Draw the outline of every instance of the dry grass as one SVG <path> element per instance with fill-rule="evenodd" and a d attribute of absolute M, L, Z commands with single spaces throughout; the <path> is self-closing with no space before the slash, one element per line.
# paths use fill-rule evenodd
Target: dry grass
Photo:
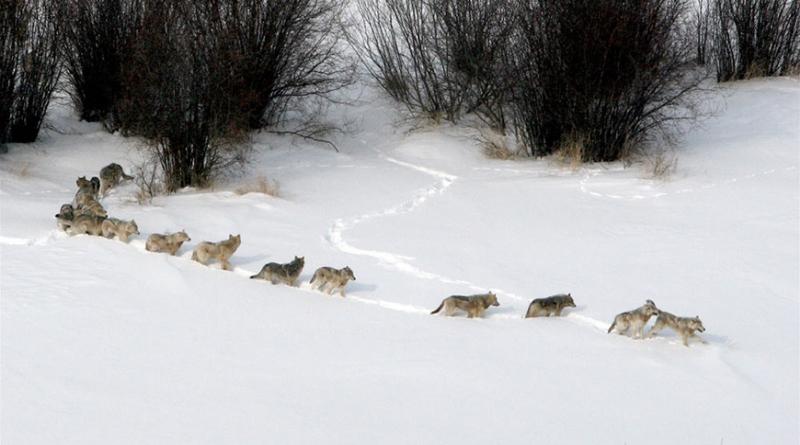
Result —
<path fill-rule="evenodd" d="M 253 181 L 238 187 L 235 191 L 237 194 L 242 195 L 249 193 L 259 193 L 274 197 L 280 197 L 280 184 L 275 180 L 270 180 L 263 176 L 260 176 Z"/>
<path fill-rule="evenodd" d="M 505 134 L 494 131 L 482 131 L 478 139 L 485 156 L 491 159 L 506 160 L 513 160 L 518 158 L 518 154 L 509 147 Z"/>
<path fill-rule="evenodd" d="M 645 170 L 648 174 L 650 178 L 663 180 L 668 179 L 671 174 L 677 169 L 677 156 L 670 152 L 661 151 L 646 158 L 644 162 L 645 166 Z"/>
<path fill-rule="evenodd" d="M 583 165 L 584 143 L 584 139 L 579 136 L 572 136 L 565 139 L 559 148 L 555 153 L 553 157 L 560 164 L 568 167 L 573 170 L 577 170 Z"/>

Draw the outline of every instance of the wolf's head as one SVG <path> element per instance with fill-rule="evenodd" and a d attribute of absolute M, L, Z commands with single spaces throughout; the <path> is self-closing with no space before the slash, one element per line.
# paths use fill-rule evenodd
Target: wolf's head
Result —
<path fill-rule="evenodd" d="M 356 276 L 355 278 L 353 271 L 348 267 L 350 266 L 347 266 L 342 269 L 342 270 L 344 277 L 345 277 L 351 280 L 356 280 Z"/>
<path fill-rule="evenodd" d="M 699 317 L 700 316 L 697 316 L 691 319 L 690 320 L 689 325 L 691 329 L 701 332 L 705 332 L 705 329 L 702 322 Z"/>
<path fill-rule="evenodd" d="M 85 176 L 84 176 L 77 178 L 76 183 L 76 185 L 81 189 L 85 188 L 89 188 L 93 185 L 92 184 L 89 179 L 88 181 Z"/>
<path fill-rule="evenodd" d="M 241 238 L 240 234 L 235 235 L 229 234 L 229 236 L 228 241 L 232 241 L 234 244 L 234 245 L 238 247 L 239 246 L 241 242 Z"/>
<path fill-rule="evenodd" d="M 132 220 L 126 224 L 126 232 L 130 235 L 139 235 L 140 233 L 138 229 L 138 225 L 136 224 L 135 220 Z"/>
<path fill-rule="evenodd" d="M 191 241 L 191 239 L 188 235 L 184 230 L 179 231 L 181 232 L 177 232 L 176 236 L 176 240 L 182 242 Z"/>
<path fill-rule="evenodd" d="M 499 306 L 499 303 L 497 299 L 496 294 L 490 291 L 489 291 L 486 297 L 486 307 L 491 306 Z"/>
<path fill-rule="evenodd" d="M 294 263 L 298 265 L 303 266 L 304 264 L 304 257 L 301 257 L 295 256 L 293 262 Z"/>
<path fill-rule="evenodd" d="M 640 309 L 644 315 L 648 316 L 657 316 L 659 313 L 659 309 L 658 309 L 653 301 L 648 299 L 645 304 Z"/>
<path fill-rule="evenodd" d="M 576 307 L 576 306 L 572 297 L 571 298 L 571 293 L 568 293 L 565 297 L 564 302 L 564 306 L 569 307 Z"/>

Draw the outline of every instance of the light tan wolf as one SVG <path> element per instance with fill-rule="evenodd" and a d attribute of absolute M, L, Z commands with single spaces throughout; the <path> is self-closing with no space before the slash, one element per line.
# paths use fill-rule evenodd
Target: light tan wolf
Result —
<path fill-rule="evenodd" d="M 356 280 L 352 270 L 347 266 L 341 269 L 337 269 L 330 267 L 321 267 L 316 270 L 310 281 L 312 289 L 319 290 L 331 294 L 338 289 L 341 297 L 345 297 L 345 288 L 349 280 Z"/>
<path fill-rule="evenodd" d="M 98 201 L 94 199 L 89 197 L 85 197 L 80 205 L 76 208 L 75 212 L 79 214 L 89 214 L 102 217 L 107 217 L 107 211 L 103 207 Z"/>
<path fill-rule="evenodd" d="M 99 185 L 99 180 L 97 177 L 93 177 L 88 181 L 84 175 L 76 180 L 76 185 L 78 186 L 78 190 L 75 195 L 72 204 L 75 207 L 81 206 L 86 200 L 96 200 L 98 195 Z"/>
<path fill-rule="evenodd" d="M 165 235 L 159 234 L 152 234 L 148 236 L 146 243 L 146 250 L 153 252 L 166 252 L 174 256 L 183 243 L 191 240 L 187 233 L 184 230 L 179 232 Z"/>
<path fill-rule="evenodd" d="M 688 347 L 688 339 L 692 337 L 698 338 L 701 343 L 707 343 L 696 334 L 697 331 L 704 333 L 705 329 L 699 316 L 693 317 L 679 317 L 664 311 L 660 311 L 654 325 L 648 333 L 646 337 L 650 338 L 654 336 L 665 327 L 669 327 L 681 336 L 684 345 Z"/>
<path fill-rule="evenodd" d="M 233 255 L 240 245 L 241 241 L 241 236 L 237 234 L 236 236 L 230 234 L 227 240 L 214 243 L 214 242 L 203 241 L 197 245 L 192 254 L 192 260 L 199 262 L 204 265 L 207 265 L 210 259 L 215 259 L 220 262 L 224 270 L 230 270 L 231 266 L 228 260 Z"/>
<path fill-rule="evenodd" d="M 70 235 L 87 234 L 97 236 L 102 235 L 102 225 L 106 218 L 89 214 L 78 214 L 70 221 L 63 220 L 66 225 L 67 223 L 67 231 Z"/>
<path fill-rule="evenodd" d="M 99 192 L 101 196 L 105 196 L 109 189 L 116 186 L 123 180 L 130 180 L 135 178 L 124 173 L 123 168 L 118 164 L 112 163 L 100 169 L 100 185 Z"/>
<path fill-rule="evenodd" d="M 283 283 L 291 286 L 295 286 L 298 278 L 301 273 L 304 266 L 304 257 L 299 257 L 295 256 L 293 261 L 283 264 L 271 262 L 264 265 L 258 274 L 250 276 L 251 279 L 263 279 L 269 281 L 273 284 Z"/>
<path fill-rule="evenodd" d="M 59 212 L 55 216 L 58 226 L 61 230 L 66 231 L 72 224 L 75 214 L 72 204 L 67 203 L 62 205 Z"/>
<path fill-rule="evenodd" d="M 467 312 L 467 318 L 482 317 L 485 310 L 491 306 L 500 306 L 495 294 L 490 291 L 487 293 L 468 296 L 453 295 L 446 298 L 441 303 L 431 314 L 435 314 L 444 309 L 444 314 L 448 316 L 453 316 L 457 308 Z"/>
<path fill-rule="evenodd" d="M 634 338 L 643 338 L 643 331 L 646 324 L 651 317 L 659 314 L 659 310 L 652 300 L 647 300 L 644 305 L 634 310 L 618 314 L 609 328 L 607 333 L 611 333 L 616 328 L 620 335 L 624 334 L 630 330 Z"/>
<path fill-rule="evenodd" d="M 543 316 L 552 316 L 550 315 L 560 316 L 564 307 L 576 307 L 571 294 L 559 294 L 548 297 L 539 299 L 534 299 L 529 306 L 525 318 L 529 318 Z"/>
<path fill-rule="evenodd" d="M 127 243 L 131 235 L 139 235 L 138 227 L 135 220 L 127 221 L 114 218 L 107 218 L 102 223 L 102 232 L 104 237 L 108 238 L 112 238 L 116 235 L 123 242 Z"/>

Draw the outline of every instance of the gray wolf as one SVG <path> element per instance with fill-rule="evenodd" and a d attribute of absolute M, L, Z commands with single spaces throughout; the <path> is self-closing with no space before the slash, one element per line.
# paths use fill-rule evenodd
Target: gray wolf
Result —
<path fill-rule="evenodd" d="M 72 204 L 67 203 L 62 205 L 59 212 L 55 216 L 58 226 L 61 230 L 66 231 L 68 227 L 72 224 L 75 214 Z"/>
<path fill-rule="evenodd" d="M 337 269 L 330 267 L 320 267 L 314 273 L 310 282 L 312 289 L 319 290 L 331 294 L 338 289 L 341 296 L 345 298 L 345 287 L 350 280 L 356 280 L 352 270 L 347 266 L 341 269 Z"/>
<path fill-rule="evenodd" d="M 272 262 L 265 264 L 262 268 L 259 273 L 250 277 L 252 279 L 263 279 L 269 281 L 273 284 L 283 283 L 294 287 L 298 278 L 301 273 L 304 266 L 304 257 L 299 257 L 295 256 L 293 261 L 283 264 Z"/>
<path fill-rule="evenodd" d="M 445 298 L 442 302 L 431 314 L 435 314 L 444 309 L 444 314 L 451 317 L 457 309 L 464 310 L 467 314 L 468 318 L 482 317 L 485 310 L 491 306 L 500 306 L 495 294 L 491 292 L 484 294 L 480 294 L 468 296 L 455 295 Z"/>
<path fill-rule="evenodd" d="M 130 180 L 135 178 L 124 173 L 123 168 L 118 164 L 112 163 L 100 169 L 100 186 L 99 193 L 101 196 L 105 196 L 109 189 L 119 184 L 123 180 Z"/>
<path fill-rule="evenodd" d="M 546 298 L 534 299 L 529 306 L 525 318 L 529 318 L 541 316 L 552 316 L 550 315 L 560 316 L 564 307 L 576 307 L 571 294 L 558 294 Z"/>
<path fill-rule="evenodd" d="M 650 338 L 654 336 L 665 327 L 669 327 L 681 336 L 684 345 L 688 347 L 688 339 L 692 337 L 698 338 L 701 343 L 707 343 L 695 334 L 698 331 L 704 333 L 705 329 L 699 316 L 693 317 L 679 317 L 664 311 L 660 311 L 654 325 L 648 333 L 646 337 Z"/>
<path fill-rule="evenodd" d="M 99 202 L 93 198 L 87 196 L 82 202 L 76 209 L 76 213 L 81 214 L 89 214 L 102 217 L 107 217 L 107 212 Z"/>
<path fill-rule="evenodd" d="M 116 235 L 120 240 L 127 243 L 130 236 L 133 235 L 139 235 L 138 227 L 135 220 L 127 221 L 114 218 L 107 218 L 102 223 L 101 227 L 103 236 L 107 238 L 112 238 Z"/>
<path fill-rule="evenodd" d="M 635 338 L 642 338 L 644 327 L 651 317 L 659 314 L 659 310 L 652 300 L 647 300 L 644 305 L 634 310 L 618 314 L 609 328 L 607 333 L 611 333 L 615 328 L 620 335 L 624 334 L 630 330 Z"/>
<path fill-rule="evenodd" d="M 179 232 L 165 235 L 159 234 L 152 234 L 148 236 L 146 243 L 146 250 L 153 252 L 166 252 L 174 256 L 183 243 L 191 240 L 187 233 L 184 230 Z"/>
<path fill-rule="evenodd" d="M 212 242 L 204 241 L 198 244 L 194 250 L 192 256 L 192 260 L 199 262 L 204 265 L 207 265 L 209 260 L 214 259 L 218 260 L 221 264 L 224 270 L 230 270 L 231 266 L 228 260 L 233 255 L 240 245 L 241 241 L 240 235 L 229 235 L 228 239 L 220 242 Z"/>
<path fill-rule="evenodd" d="M 91 180 L 87 180 L 85 176 L 77 178 L 76 183 L 78 189 L 74 197 L 72 204 L 75 207 L 81 206 L 86 200 L 96 200 L 98 195 L 99 185 L 99 179 L 96 177 L 92 177 Z"/>
<path fill-rule="evenodd" d="M 61 220 L 58 222 L 64 222 L 67 226 L 67 231 L 70 235 L 85 234 L 100 236 L 102 233 L 102 225 L 106 218 L 90 214 L 77 214 L 71 221 Z"/>

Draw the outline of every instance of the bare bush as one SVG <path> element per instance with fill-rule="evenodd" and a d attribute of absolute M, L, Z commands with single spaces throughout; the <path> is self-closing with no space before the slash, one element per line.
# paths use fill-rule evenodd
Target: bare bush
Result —
<path fill-rule="evenodd" d="M 2 3 L 2 22 L 3 28 L 0 32 L 2 46 L 0 82 L 0 142 L 32 142 L 36 140 L 60 74 L 60 48 L 61 30 L 59 4 L 54 0 L 7 0 Z"/>
<path fill-rule="evenodd" d="M 160 164 L 158 159 L 154 157 L 150 157 L 135 165 L 133 169 L 134 183 L 138 189 L 136 196 L 137 201 L 140 205 L 144 205 L 152 203 L 153 198 L 164 192 L 163 179 L 163 175 L 160 169 Z"/>
<path fill-rule="evenodd" d="M 752 77 L 785 75 L 795 70 L 798 64 L 798 52 L 800 48 L 800 3 L 795 0 L 714 0 L 712 15 L 714 29 L 713 33 L 714 53 L 718 81 L 740 80 Z"/>
<path fill-rule="evenodd" d="M 113 115 L 116 101 L 120 98 L 122 83 L 121 73 L 123 64 L 130 58 L 133 40 L 140 25 L 143 6 L 143 0 L 66 0 L 65 5 L 66 22 L 65 27 L 66 46 L 64 52 L 66 76 L 70 86 L 70 94 L 81 119 L 91 122 L 102 121 L 112 129 L 116 126 Z"/>
<path fill-rule="evenodd" d="M 568 140 L 581 141 L 581 161 L 610 161 L 622 158 L 628 149 L 644 144 L 655 133 L 670 130 L 673 121 L 696 118 L 691 93 L 699 88 L 703 76 L 700 72 L 690 70 L 687 63 L 692 57 L 693 47 L 685 37 L 682 19 L 686 13 L 684 0 L 519 0 L 519 29 L 513 44 L 509 76 L 516 80 L 512 103 L 515 133 L 530 155 L 539 156 L 554 153 Z"/>
<path fill-rule="evenodd" d="M 360 25 L 351 38 L 351 43 L 370 74 L 389 95 L 406 106 L 413 114 L 456 121 L 464 114 L 474 112 L 496 128 L 505 128 L 504 108 L 506 85 L 501 82 L 505 77 L 497 75 L 513 28 L 514 18 L 509 0 L 359 0 Z"/>
<path fill-rule="evenodd" d="M 143 136 L 149 143 L 163 170 L 166 190 L 170 192 L 186 186 L 206 186 L 217 171 L 241 161 L 247 148 L 246 117 L 239 102 L 243 88 L 241 78 L 232 76 L 238 57 L 226 35 L 219 32 L 218 16 L 208 17 L 205 9 L 219 3 L 214 0 L 193 1 L 187 0 L 147 0 L 143 14 L 143 25 L 133 49 L 132 57 L 123 70 L 123 97 L 119 104 L 120 121 L 125 131 Z"/>
<path fill-rule="evenodd" d="M 239 103 L 246 115 L 249 128 L 257 129 L 277 124 L 281 121 L 293 101 L 321 98 L 326 99 L 332 93 L 352 83 L 354 64 L 343 52 L 344 36 L 341 17 L 346 5 L 346 0 L 238 0 L 227 4 L 218 2 L 199 2 L 197 7 L 216 33 L 230 39 L 231 49 L 237 56 L 231 75 L 241 79 L 241 96 Z"/>

